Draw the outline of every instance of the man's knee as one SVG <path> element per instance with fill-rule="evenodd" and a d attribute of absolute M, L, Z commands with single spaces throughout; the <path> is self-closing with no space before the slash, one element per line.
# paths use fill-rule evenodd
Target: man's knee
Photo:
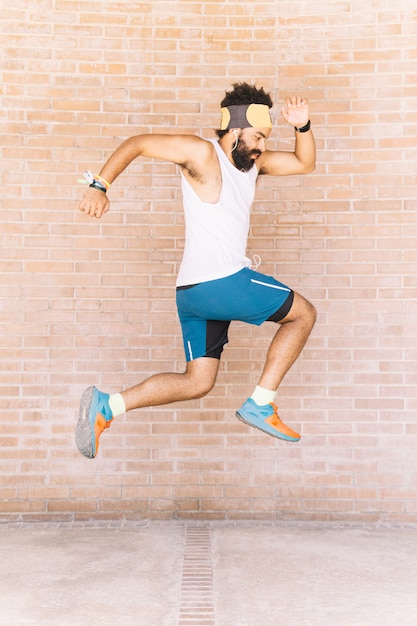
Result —
<path fill-rule="evenodd" d="M 312 327 L 314 326 L 317 316 L 317 311 L 314 305 L 307 300 L 305 300 L 306 306 L 306 317 L 309 321 Z"/>
<path fill-rule="evenodd" d="M 294 297 L 293 304 L 289 313 L 281 322 L 281 323 L 289 321 L 303 321 L 312 328 L 316 320 L 317 313 L 316 309 L 313 304 L 306 299 L 298 293 L 294 293 Z"/>
<path fill-rule="evenodd" d="M 189 381 L 190 393 L 192 394 L 192 398 L 196 399 L 201 398 L 208 394 L 214 386 L 216 380 L 219 363 L 219 359 L 207 358 L 204 357 L 188 363 L 185 374 Z"/>
<path fill-rule="evenodd" d="M 214 385 L 212 384 L 205 383 L 201 383 L 197 385 L 193 385 L 191 388 L 192 398 L 195 399 L 199 399 L 204 397 L 210 392 Z"/>

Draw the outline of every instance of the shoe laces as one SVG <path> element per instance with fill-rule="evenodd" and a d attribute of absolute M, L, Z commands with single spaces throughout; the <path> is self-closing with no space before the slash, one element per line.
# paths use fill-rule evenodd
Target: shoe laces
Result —
<path fill-rule="evenodd" d="M 100 412 L 103 416 L 106 421 L 106 422 L 110 423 L 113 418 L 110 407 L 109 407 L 107 402 L 103 400 L 100 408 Z"/>
<path fill-rule="evenodd" d="M 281 423 L 282 421 L 278 414 L 278 406 L 274 403 L 273 402 L 269 403 L 271 407 L 272 407 L 276 417 Z"/>

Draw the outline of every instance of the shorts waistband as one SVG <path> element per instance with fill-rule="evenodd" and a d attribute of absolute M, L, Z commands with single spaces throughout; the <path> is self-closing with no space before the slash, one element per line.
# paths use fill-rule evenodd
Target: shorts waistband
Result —
<path fill-rule="evenodd" d="M 195 284 L 186 285 L 182 286 L 178 286 L 176 287 L 176 291 L 179 291 L 189 289 L 193 287 L 197 286 L 202 283 L 197 283 Z"/>

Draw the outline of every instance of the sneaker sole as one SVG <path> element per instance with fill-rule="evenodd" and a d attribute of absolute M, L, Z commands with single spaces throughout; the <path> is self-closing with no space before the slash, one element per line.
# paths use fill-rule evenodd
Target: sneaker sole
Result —
<path fill-rule="evenodd" d="M 252 427 L 274 438 L 290 442 L 297 442 L 299 441 L 301 437 L 296 439 L 297 438 L 291 438 L 282 433 L 276 435 L 271 433 L 248 421 L 242 416 L 237 412 L 235 414 L 238 419 L 242 422 L 248 426 Z"/>
<path fill-rule="evenodd" d="M 79 416 L 76 427 L 75 438 L 76 444 L 79 451 L 82 455 L 88 458 L 94 458 L 93 449 L 93 445 L 91 429 L 89 418 L 89 412 L 91 405 L 94 391 L 94 387 L 90 385 L 84 392 L 81 398 L 79 412 Z"/>

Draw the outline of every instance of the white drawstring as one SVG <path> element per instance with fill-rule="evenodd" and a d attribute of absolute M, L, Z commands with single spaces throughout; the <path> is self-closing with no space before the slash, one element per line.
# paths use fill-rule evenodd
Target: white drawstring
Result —
<path fill-rule="evenodd" d="M 260 256 L 256 254 L 254 254 L 252 259 L 252 263 L 249 268 L 255 271 L 256 271 L 259 266 L 260 266 L 262 261 Z"/>

